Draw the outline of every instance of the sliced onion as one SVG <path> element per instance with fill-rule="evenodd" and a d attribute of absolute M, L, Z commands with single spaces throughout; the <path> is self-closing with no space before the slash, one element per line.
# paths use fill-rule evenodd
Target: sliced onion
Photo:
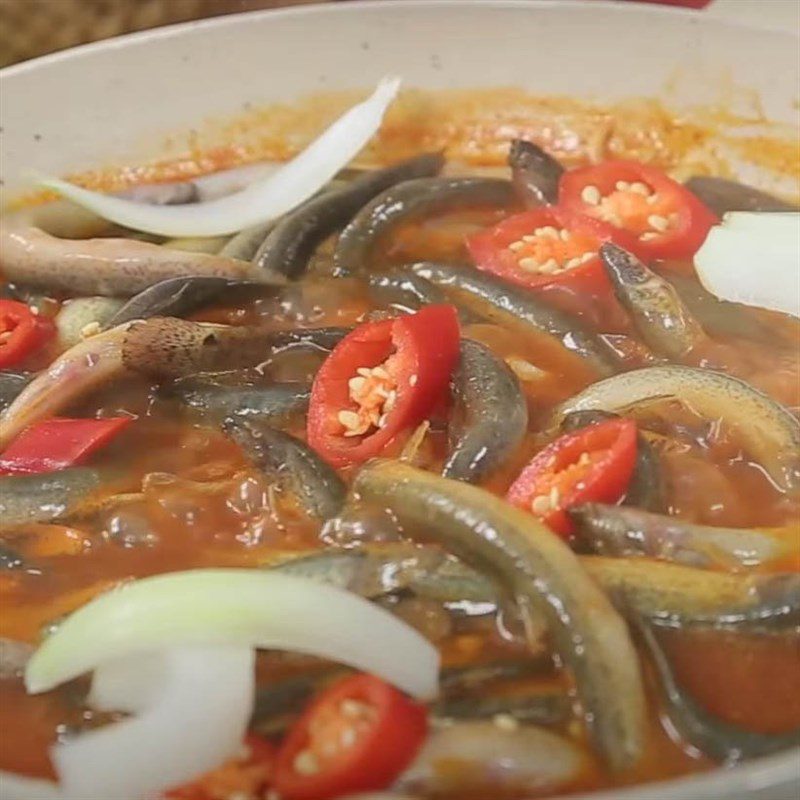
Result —
<path fill-rule="evenodd" d="M 285 213 L 313 195 L 358 154 L 379 128 L 385 111 L 396 96 L 400 83 L 399 78 L 384 78 L 368 99 L 350 109 L 294 159 L 270 176 L 240 191 L 218 199 L 183 205 L 156 206 L 90 191 L 55 178 L 45 178 L 40 183 L 104 218 L 132 229 L 170 237 L 213 236 L 232 234 Z"/>
<path fill-rule="evenodd" d="M 64 797 L 68 800 L 108 800 L 114 798 L 136 800 L 158 794 L 169 787 L 184 783 L 223 763 L 238 752 L 246 732 L 254 700 L 254 651 L 246 646 L 174 648 L 147 659 L 148 667 L 145 673 L 137 674 L 138 658 L 123 666 L 118 662 L 100 666 L 95 673 L 95 683 L 103 683 L 106 669 L 116 672 L 115 691 L 107 693 L 106 700 L 114 699 L 116 707 L 140 712 L 137 716 L 85 733 L 53 747 L 51 753 Z M 125 682 L 118 680 L 124 673 L 132 693 L 127 696 Z"/>
<path fill-rule="evenodd" d="M 223 644 L 296 651 L 331 659 L 379 676 L 415 697 L 432 699 L 437 692 L 439 657 L 437 650 L 416 631 L 386 611 L 353 594 L 303 578 L 245 569 L 206 569 L 167 574 L 139 580 L 100 596 L 73 614 L 39 648 L 28 663 L 24 677 L 29 693 L 43 692 L 118 658 L 179 646 Z"/>
<path fill-rule="evenodd" d="M 57 784 L 51 781 L 29 777 L 5 771 L 0 771 L 0 799 L 5 800 L 65 800 L 64 796 Z"/>
<path fill-rule="evenodd" d="M 797 226 L 800 219 L 800 213 L 796 212 L 730 212 L 724 215 L 723 224 L 726 229 L 751 231 L 757 235 L 765 235 L 771 231 L 774 235 L 787 237 L 798 230 Z"/>
<path fill-rule="evenodd" d="M 91 688 L 87 700 L 88 706 L 101 711 L 122 711 L 131 713 L 142 710 L 152 703 L 155 694 L 159 691 L 165 668 L 165 653 L 153 653 L 106 662 L 98 667 L 93 674 Z"/>
<path fill-rule="evenodd" d="M 272 178 L 281 167 L 281 163 L 273 162 L 260 162 L 205 175 L 196 178 L 192 181 L 196 188 L 199 202 L 213 200 L 242 190 L 258 181 Z"/>
<path fill-rule="evenodd" d="M 726 214 L 722 224 L 712 228 L 705 242 L 694 258 L 698 276 L 706 289 L 721 299 L 778 311 L 800 317 L 800 213 L 759 213 L 737 212 Z"/>

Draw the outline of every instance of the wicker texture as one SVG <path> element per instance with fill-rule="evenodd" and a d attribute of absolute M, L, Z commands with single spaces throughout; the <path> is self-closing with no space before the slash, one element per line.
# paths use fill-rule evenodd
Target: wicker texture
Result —
<path fill-rule="evenodd" d="M 179 22 L 234 12 L 308 3 L 313 0 L 0 0 L 0 67 L 61 49 L 126 33 Z"/>

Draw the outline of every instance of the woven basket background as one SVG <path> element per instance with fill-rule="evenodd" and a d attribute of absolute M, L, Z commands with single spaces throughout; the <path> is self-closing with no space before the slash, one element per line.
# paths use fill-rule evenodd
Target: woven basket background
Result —
<path fill-rule="evenodd" d="M 69 47 L 126 33 L 184 21 L 243 11 L 316 2 L 321 0 L 0 0 L 0 67 Z"/>

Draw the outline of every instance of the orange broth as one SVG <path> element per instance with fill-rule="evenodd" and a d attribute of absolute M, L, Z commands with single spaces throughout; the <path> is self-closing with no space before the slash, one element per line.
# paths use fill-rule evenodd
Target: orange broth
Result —
<path fill-rule="evenodd" d="M 92 463 L 115 474 L 107 496 L 126 493 L 126 500 L 83 519 L 2 529 L 3 540 L 37 569 L 32 573 L 0 575 L 0 635 L 36 643 L 45 628 L 98 593 L 143 576 L 201 566 L 256 566 L 270 562 L 276 551 L 304 551 L 321 546 L 319 526 L 304 519 L 290 497 L 275 491 L 219 429 L 154 398 L 154 386 L 142 379 L 130 379 L 106 389 L 71 411 L 75 416 L 123 410 L 139 415 L 136 423 Z M 713 429 L 686 409 L 659 408 L 660 430 L 680 440 L 680 446 L 664 454 L 671 511 L 688 520 L 732 527 L 798 526 L 800 503 L 778 491 L 723 425 Z M 671 633 L 667 640 L 679 674 L 699 703 L 725 719 L 758 731 L 781 732 L 800 725 L 799 656 L 797 642 L 743 640 L 721 634 Z M 554 343 L 494 324 L 476 322 L 463 332 L 487 344 L 500 358 L 524 360 L 539 369 L 538 376 L 522 383 L 531 411 L 530 432 L 519 452 L 484 484 L 500 495 L 543 443 L 536 429 L 553 406 L 598 379 L 592 369 Z M 80 718 L 67 688 L 41 697 L 27 697 L 18 681 L 0 681 L 0 768 L 35 775 L 52 775 L 46 748 L 63 733 L 65 725 L 92 724 L 88 711 Z M 258 323 L 275 329 L 358 324 L 372 308 L 364 282 L 353 279 L 338 282 L 327 276 L 324 260 L 289 309 L 264 299 L 233 307 L 212 307 L 194 318 L 237 325 Z M 709 352 L 691 353 L 693 363 L 713 362 L 756 385 L 793 410 L 800 408 L 800 361 L 788 351 L 734 339 L 717 339 Z M 381 244 L 376 264 L 400 263 L 414 259 L 465 258 L 463 234 L 499 219 L 496 209 L 475 209 L 405 226 Z M 613 778 L 590 753 L 578 788 L 627 785 L 708 769 L 713 765 L 684 743 L 672 739 L 662 724 L 656 693 L 650 685 L 651 719 L 647 753 L 635 770 Z M 515 651 L 515 646 L 490 627 L 471 634 L 457 633 L 440 642 L 446 663 L 473 663 Z M 486 164 L 500 163 L 502 139 L 490 125 L 478 129 L 465 101 L 463 115 L 470 123 L 451 133 L 449 147 Z M 429 146 L 434 133 L 396 114 L 376 146 L 378 160 L 385 162 Z M 798 342 L 800 324 L 781 315 L 753 310 L 746 312 L 770 321 L 777 339 Z M 440 431 L 427 437 L 419 458 L 432 470 L 441 464 L 447 443 Z M 273 365 L 275 376 L 297 379 L 314 374 L 315 361 Z M 662 136 L 677 148 L 679 124 L 654 113 Z M 762 571 L 798 569 L 800 543 L 795 537 L 793 555 L 782 562 L 761 567 Z M 519 123 L 514 133 L 536 129 L 518 99 Z M 639 363 L 632 329 L 613 330 L 632 346 L 631 366 Z M 564 732 L 588 750 L 581 727 L 573 724 Z M 610 151 L 624 149 L 624 130 L 608 137 Z M 211 157 L 197 159 L 204 170 L 229 164 Z M 572 298 L 577 311 L 594 318 L 585 298 Z M 570 154 L 574 164 L 593 156 L 586 146 Z M 302 419 L 289 430 L 304 436 Z M 673 160 L 661 154 L 661 166 L 675 166 Z M 595 112 L 607 122 L 615 112 Z M 700 128 L 682 146 L 696 143 Z"/>

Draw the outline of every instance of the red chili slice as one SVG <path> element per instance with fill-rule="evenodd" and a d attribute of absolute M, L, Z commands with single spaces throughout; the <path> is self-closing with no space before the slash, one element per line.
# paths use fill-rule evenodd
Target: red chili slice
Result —
<path fill-rule="evenodd" d="M 446 393 L 450 377 L 458 358 L 460 337 L 456 309 L 448 305 L 427 306 L 415 314 L 394 319 L 362 324 L 343 339 L 330 354 L 318 372 L 312 388 L 307 425 L 308 443 L 333 466 L 339 467 L 362 462 L 378 454 L 401 432 L 421 422 Z"/>
<path fill-rule="evenodd" d="M 609 161 L 600 164 L 568 171 L 562 175 L 559 186 L 559 204 L 569 211 L 586 215 L 610 224 L 626 236 L 616 242 L 645 259 L 685 259 L 693 256 L 705 240 L 710 229 L 719 219 L 691 192 L 656 168 L 629 161 Z"/>
<path fill-rule="evenodd" d="M 598 255 L 599 246 L 604 242 L 615 239 L 616 231 L 612 226 L 590 218 L 568 213 L 555 207 L 545 207 L 511 216 L 494 226 L 468 237 L 467 246 L 477 266 L 512 282 L 530 288 L 540 287 L 555 283 L 570 285 L 594 294 L 600 291 L 610 291 L 610 285 Z"/>
<path fill-rule="evenodd" d="M 622 497 L 632 477 L 637 451 L 637 427 L 632 420 L 612 419 L 560 437 L 536 455 L 508 490 L 507 499 L 516 506 L 532 512 L 557 533 L 567 537 L 572 531 L 572 524 L 565 510 L 582 502 L 597 502 L 614 503 Z"/>
<path fill-rule="evenodd" d="M 593 218 L 567 212 L 557 207 L 544 207 L 509 217 L 498 224 L 469 237 L 467 246 L 478 268 L 493 273 L 504 279 L 545 295 L 549 303 L 567 312 L 590 316 L 590 323 L 608 331 L 627 328 L 627 317 L 614 297 L 611 285 L 598 254 L 601 244 L 608 241 L 618 242 L 620 232 L 611 226 Z"/>
<path fill-rule="evenodd" d="M 84 463 L 91 455 L 104 446 L 131 424 L 134 418 L 128 417 L 102 419 L 81 419 L 53 418 L 27 428 L 12 442 L 0 457 L 0 474 L 20 474 L 45 473 Z"/>
<path fill-rule="evenodd" d="M 370 675 L 361 674 L 343 679 L 323 693 L 293 726 L 278 753 L 274 783 L 277 793 L 286 800 L 325 800 L 356 792 L 381 790 L 389 786 L 414 758 L 426 736 L 427 718 L 425 709 L 382 680 Z"/>
<path fill-rule="evenodd" d="M 28 305 L 13 300 L 0 299 L 0 369 L 12 367 L 22 362 L 54 336 L 56 329 L 52 320 L 36 315 Z"/>

